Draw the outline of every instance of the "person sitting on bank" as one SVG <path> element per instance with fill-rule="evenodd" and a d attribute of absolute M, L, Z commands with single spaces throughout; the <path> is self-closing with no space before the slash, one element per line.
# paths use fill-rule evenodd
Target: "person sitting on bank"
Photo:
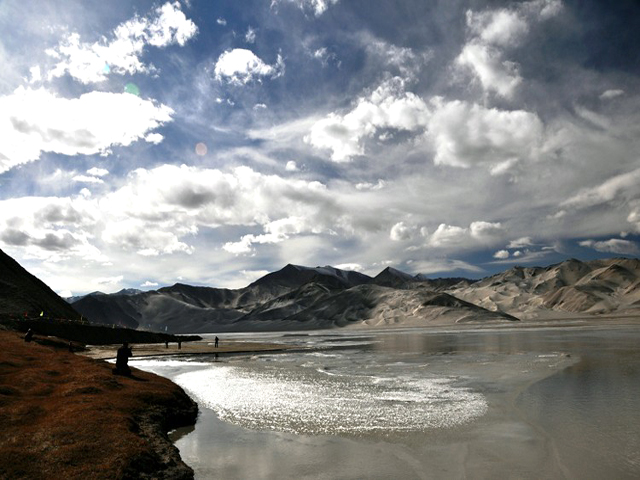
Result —
<path fill-rule="evenodd" d="M 124 342 L 122 346 L 117 350 L 116 367 L 113 371 L 114 374 L 127 375 L 127 376 L 131 375 L 131 370 L 128 366 L 128 360 L 132 355 L 132 349 L 128 346 L 128 342 Z"/>
<path fill-rule="evenodd" d="M 24 341 L 26 342 L 30 342 L 32 340 L 33 336 L 33 330 L 30 328 L 29 328 L 24 337 Z"/>

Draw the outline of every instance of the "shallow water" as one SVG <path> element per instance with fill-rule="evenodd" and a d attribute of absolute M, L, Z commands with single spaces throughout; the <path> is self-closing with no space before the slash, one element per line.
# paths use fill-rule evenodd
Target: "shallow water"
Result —
<path fill-rule="evenodd" d="M 640 328 L 621 328 L 519 329 L 450 331 L 416 330 L 373 332 L 318 332 L 308 335 L 235 335 L 240 339 L 281 342 L 323 348 L 312 352 L 237 357 L 137 360 L 132 364 L 170 377 L 202 405 L 196 428 L 175 441 L 185 461 L 195 469 L 197 478 L 253 479 L 270 478 L 640 478 L 640 444 L 637 433 L 640 426 L 637 395 L 640 390 Z"/>

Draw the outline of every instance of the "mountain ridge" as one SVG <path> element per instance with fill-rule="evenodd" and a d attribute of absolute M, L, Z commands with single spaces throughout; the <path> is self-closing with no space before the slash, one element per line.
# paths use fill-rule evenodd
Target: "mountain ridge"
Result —
<path fill-rule="evenodd" d="M 473 321 L 482 322 L 500 322 L 553 314 L 566 315 L 616 313 L 640 310 L 640 260 L 631 258 L 613 258 L 585 262 L 573 259 L 544 267 L 527 267 L 517 266 L 479 280 L 472 280 L 461 277 L 431 279 L 421 275 L 411 275 L 389 266 L 374 277 L 329 266 L 311 267 L 289 264 L 256 280 L 247 286 L 239 289 L 227 289 L 179 284 L 133 295 L 93 296 L 94 303 L 104 302 L 118 304 L 132 324 L 135 320 L 140 327 L 181 332 L 195 332 L 237 330 L 271 330 L 329 328 L 337 326 L 375 326 L 445 324 Z M 76 302 L 77 308 L 88 317 L 101 323 L 113 321 L 98 310 Z"/>

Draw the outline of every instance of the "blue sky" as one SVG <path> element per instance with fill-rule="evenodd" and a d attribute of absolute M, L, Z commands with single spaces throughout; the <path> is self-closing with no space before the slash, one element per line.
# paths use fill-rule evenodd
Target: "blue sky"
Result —
<path fill-rule="evenodd" d="M 111 292 L 127 287 L 149 289 L 178 282 L 238 288 L 286 264 L 329 265 L 375 275 L 387 266 L 433 276 L 482 277 L 515 265 L 545 265 L 573 257 L 584 259 L 637 254 L 640 225 L 640 58 L 640 6 L 635 2 L 536 0 L 517 2 L 479 1 L 390 1 L 306 0 L 131 2 L 68 1 L 51 4 L 33 0 L 2 0 L 0 12 L 0 247 L 61 294 L 80 294 L 96 290 Z"/>

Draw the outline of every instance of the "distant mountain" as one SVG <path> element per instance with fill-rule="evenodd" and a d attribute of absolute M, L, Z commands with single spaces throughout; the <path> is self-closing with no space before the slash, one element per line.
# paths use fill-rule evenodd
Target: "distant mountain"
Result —
<path fill-rule="evenodd" d="M 0 315 L 5 316 L 21 317 L 25 315 L 33 317 L 38 316 L 42 313 L 46 317 L 77 320 L 81 317 L 77 311 L 40 280 L 28 272 L 7 254 L 0 250 Z"/>
<path fill-rule="evenodd" d="M 573 314 L 635 314 L 640 312 L 640 259 L 613 258 L 586 262 L 573 259 L 547 267 L 516 267 L 469 285 L 460 285 L 450 290 L 451 294 L 475 304 L 494 311 L 507 312 L 524 318 L 556 313 Z"/>
<path fill-rule="evenodd" d="M 238 289 L 225 289 L 179 284 L 146 292 L 106 295 L 98 293 L 88 295 L 73 303 L 74 307 L 94 322 L 165 331 L 169 333 L 275 330 L 293 330 L 352 326 L 433 325 L 472 322 L 502 322 L 538 316 L 579 315 L 640 312 L 640 259 L 613 259 L 584 262 L 572 259 L 549 267 L 514 267 L 501 273 L 476 281 L 463 278 L 445 278 L 431 279 L 421 275 L 414 276 L 390 267 L 374 277 L 330 267 L 307 267 L 290 264 L 257 280 L 246 287 Z"/>
<path fill-rule="evenodd" d="M 280 270 L 270 273 L 241 289 L 224 289 L 178 284 L 153 291 L 122 295 L 90 294 L 76 301 L 72 304 L 93 322 L 173 332 L 198 332 L 327 328 L 340 325 L 380 325 L 415 321 L 421 323 L 434 321 L 438 315 L 449 322 L 463 321 L 470 318 L 496 321 L 515 320 L 507 315 L 493 313 L 457 300 L 446 306 L 434 304 L 432 293 L 450 283 L 440 279 L 436 281 L 415 277 L 395 269 L 388 268 L 375 278 L 357 272 L 341 270 L 331 266 L 308 267 L 289 264 Z M 333 314 L 327 316 L 327 305 L 334 305 Z M 364 316 L 358 317 L 355 312 L 365 312 Z M 429 286 L 429 282 L 434 282 L 433 292 Z M 336 305 L 344 306 L 335 310 Z"/>

